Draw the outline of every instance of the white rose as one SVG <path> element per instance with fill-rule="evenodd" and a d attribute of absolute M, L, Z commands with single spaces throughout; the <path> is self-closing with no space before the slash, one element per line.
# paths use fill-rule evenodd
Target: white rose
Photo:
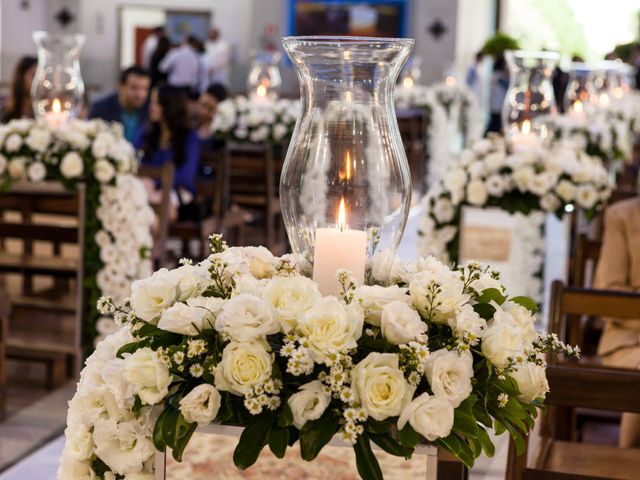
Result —
<path fill-rule="evenodd" d="M 516 168 L 513 174 L 513 178 L 519 190 L 522 192 L 526 191 L 535 173 L 532 167 L 528 165 Z"/>
<path fill-rule="evenodd" d="M 484 157 L 483 161 L 488 171 L 497 171 L 503 167 L 506 162 L 506 158 L 503 152 L 492 152 Z"/>
<path fill-rule="evenodd" d="M 316 420 L 321 417 L 331 401 L 331 395 L 325 391 L 325 387 L 320 381 L 315 380 L 300 387 L 298 392 L 290 396 L 288 400 L 288 404 L 293 415 L 293 424 L 300 430 L 307 421 Z"/>
<path fill-rule="evenodd" d="M 284 124 L 278 123 L 273 128 L 273 136 L 276 141 L 280 141 L 287 133 L 288 129 L 287 128 Z"/>
<path fill-rule="evenodd" d="M 158 352 L 146 347 L 136 351 L 124 359 L 123 372 L 123 376 L 126 381 L 133 386 L 135 392 L 140 398 L 143 404 L 153 405 L 163 400 L 168 394 L 168 387 L 171 382 L 171 375 L 166 365 L 159 356 Z"/>
<path fill-rule="evenodd" d="M 411 299 L 407 294 L 407 290 L 396 285 L 385 287 L 375 285 L 371 286 L 362 285 L 356 288 L 354 295 L 354 301 L 358 302 L 363 307 L 365 315 L 365 320 L 372 325 L 380 326 L 382 312 L 385 306 L 392 302 L 399 301 L 411 304 Z"/>
<path fill-rule="evenodd" d="M 512 320 L 521 330 L 521 334 L 523 342 L 523 348 L 526 353 L 531 347 L 538 334 L 535 328 L 535 324 L 533 316 L 529 310 L 518 304 L 507 302 L 502 307 L 507 310 Z M 501 315 L 499 311 L 497 315 Z"/>
<path fill-rule="evenodd" d="M 305 312 L 299 320 L 298 330 L 308 343 L 312 356 L 317 363 L 323 363 L 331 351 L 344 351 L 357 347 L 357 341 L 362 334 L 364 315 L 362 309 L 357 305 L 352 304 L 345 306 L 334 297 L 324 297 L 312 308 Z"/>
<path fill-rule="evenodd" d="M 505 191 L 506 185 L 504 178 L 498 174 L 493 174 L 486 179 L 484 184 L 487 192 L 490 196 L 501 197 Z"/>
<path fill-rule="evenodd" d="M 581 207 L 586 209 L 590 209 L 594 207 L 598 200 L 598 195 L 596 189 L 591 185 L 587 184 L 578 186 L 576 190 L 576 198 L 577 202 Z"/>
<path fill-rule="evenodd" d="M 554 194 L 546 193 L 540 200 L 540 205 L 542 209 L 548 212 L 555 212 L 560 206 L 560 200 Z"/>
<path fill-rule="evenodd" d="M 527 186 L 528 190 L 537 195 L 541 196 L 548 192 L 555 184 L 557 180 L 557 175 L 552 172 L 545 171 L 531 177 L 528 182 Z"/>
<path fill-rule="evenodd" d="M 221 395 L 211 384 L 201 384 L 196 387 L 179 401 L 180 411 L 188 423 L 197 423 L 201 426 L 209 425 L 214 420 L 218 413 L 221 402 Z"/>
<path fill-rule="evenodd" d="M 516 325 L 510 322 L 504 321 L 497 321 L 495 319 L 490 321 L 482 341 L 481 349 L 484 356 L 496 366 L 500 368 L 505 368 L 508 364 L 510 358 L 514 359 L 523 353 L 523 345 L 522 330 Z"/>
<path fill-rule="evenodd" d="M 78 423 L 73 424 L 69 423 L 64 433 L 66 438 L 65 453 L 72 455 L 77 461 L 87 460 L 92 457 L 95 446 L 92 436 L 87 425 Z"/>
<path fill-rule="evenodd" d="M 397 345 L 408 343 L 412 341 L 424 342 L 426 338 L 425 334 L 428 328 L 427 325 L 416 311 L 404 301 L 395 301 L 386 305 L 382 310 L 381 323 L 381 333 L 388 342 Z"/>
<path fill-rule="evenodd" d="M 426 360 L 425 369 L 425 375 L 435 395 L 449 400 L 454 408 L 458 407 L 472 392 L 472 387 L 471 380 L 474 374 L 473 369 L 473 360 L 472 355 L 468 350 L 461 353 L 444 349 L 440 349 L 430 354 Z"/>
<path fill-rule="evenodd" d="M 92 470 L 90 461 L 79 461 L 70 456 L 63 456 L 60 463 L 60 466 L 57 473 L 57 478 L 60 480 L 72 479 L 77 480 L 97 480 L 98 478 L 94 471 Z"/>
<path fill-rule="evenodd" d="M 399 416 L 404 409 L 411 401 L 415 388 L 408 383 L 399 367 L 399 360 L 396 354 L 372 352 L 352 369 L 352 386 L 356 398 L 367 415 L 379 421 L 384 420 L 389 417 Z"/>
<path fill-rule="evenodd" d="M 101 183 L 106 183 L 110 182 L 113 178 L 115 174 L 115 169 L 110 161 L 104 159 L 100 159 L 95 162 L 94 169 L 94 175 L 97 180 Z"/>
<path fill-rule="evenodd" d="M 226 300 L 220 298 L 210 297 L 194 297 L 187 300 L 187 305 L 197 310 L 201 310 L 203 314 L 203 329 L 214 329 L 215 320 L 219 313 L 221 312 Z"/>
<path fill-rule="evenodd" d="M 46 149 L 51 139 L 51 133 L 45 129 L 39 128 L 34 128 L 30 130 L 25 142 L 30 148 L 38 152 L 44 152 Z"/>
<path fill-rule="evenodd" d="M 575 185 L 571 182 L 563 179 L 558 184 L 555 189 L 556 192 L 559 197 L 566 202 L 572 202 L 575 198 L 576 189 Z"/>
<path fill-rule="evenodd" d="M 42 162 L 35 162 L 28 166 L 27 172 L 28 178 L 33 182 L 39 182 L 43 180 L 46 176 L 46 168 Z"/>
<path fill-rule="evenodd" d="M 23 157 L 18 157 L 10 160 L 8 168 L 8 173 L 12 179 L 19 179 L 24 176 L 25 172 L 26 159 Z"/>
<path fill-rule="evenodd" d="M 93 438 L 96 445 L 95 454 L 115 473 L 121 475 L 140 472 L 146 461 L 153 457 L 155 450 L 146 430 L 139 420 L 124 421 L 120 422 L 112 418 L 99 418 L 94 426 Z M 77 477 L 64 477 L 68 479 Z"/>
<path fill-rule="evenodd" d="M 467 175 L 464 170 L 459 168 L 455 168 L 447 172 L 444 177 L 443 182 L 448 191 L 459 191 L 464 187 L 467 182 Z"/>
<path fill-rule="evenodd" d="M 209 281 L 208 272 L 203 268 L 193 265 L 185 264 L 178 268 L 171 271 L 171 275 L 175 276 L 175 282 L 178 288 L 178 300 L 183 301 L 191 297 L 198 296 L 202 294 L 208 285 Z"/>
<path fill-rule="evenodd" d="M 11 133 L 5 140 L 5 149 L 9 152 L 16 152 L 21 148 L 23 143 L 22 138 L 19 134 L 15 133 Z"/>
<path fill-rule="evenodd" d="M 271 307 L 275 316 L 286 333 L 296 328 L 298 324 L 298 318 L 305 312 L 314 306 L 320 300 L 321 296 L 316 283 L 309 279 L 302 276 L 286 277 L 277 276 L 270 280 L 262 293 L 263 300 L 268 303 Z"/>
<path fill-rule="evenodd" d="M 545 398 L 546 394 L 549 390 L 549 385 L 546 376 L 546 371 L 545 367 L 528 362 L 523 365 L 517 365 L 514 370 L 509 375 L 517 382 L 520 393 L 518 399 L 525 403 L 529 403 L 538 398 Z"/>
<path fill-rule="evenodd" d="M 83 159 L 78 153 L 71 151 L 64 155 L 60 164 L 60 170 L 62 174 L 65 178 L 75 178 L 80 176 L 83 174 L 84 168 Z"/>
<path fill-rule="evenodd" d="M 263 247 L 232 247 L 227 249 L 219 255 L 222 261 L 228 264 L 234 273 L 250 273 L 255 277 L 259 279 L 268 278 L 272 277 L 276 272 L 275 267 L 275 258 L 267 248 Z"/>
<path fill-rule="evenodd" d="M 164 310 L 172 305 L 177 300 L 178 292 L 175 276 L 165 268 L 163 268 L 154 273 L 152 276 L 145 279 L 134 281 L 131 287 L 131 294 L 130 303 L 136 315 L 147 322 L 152 322 L 156 320 Z"/>
<path fill-rule="evenodd" d="M 215 371 L 215 385 L 218 390 L 231 392 L 236 395 L 243 396 L 250 392 L 254 386 L 262 384 L 272 377 L 272 355 L 267 351 L 268 345 L 261 341 L 254 340 L 246 342 L 231 342 L 224 348 L 222 358 Z"/>
<path fill-rule="evenodd" d="M 439 223 L 447 223 L 454 219 L 455 211 L 454 207 L 450 199 L 444 197 L 440 197 L 435 203 L 432 210 L 434 215 L 436 219 Z"/>
<path fill-rule="evenodd" d="M 403 411 L 398 421 L 398 428 L 403 429 L 408 421 L 416 432 L 423 436 L 429 441 L 434 441 L 448 436 L 453 428 L 454 418 L 454 408 L 446 398 L 441 398 L 437 396 L 432 396 L 425 392 L 412 401 Z"/>
<path fill-rule="evenodd" d="M 478 315 L 471 305 L 466 304 L 458 309 L 455 316 L 449 318 L 448 323 L 452 330 L 455 337 L 462 338 L 468 338 L 470 339 L 482 337 L 486 328 L 486 321 Z"/>
<path fill-rule="evenodd" d="M 485 204 L 488 198 L 487 191 L 483 182 L 479 180 L 472 180 L 467 186 L 467 199 L 470 204 L 477 206 L 481 206 Z"/>
<path fill-rule="evenodd" d="M 273 315 L 268 304 L 256 296 L 249 294 L 241 294 L 230 299 L 224 306 L 221 312 L 216 319 L 215 328 L 218 332 L 228 335 L 232 340 L 240 342 L 261 338 L 280 332 L 280 325 Z"/>
<path fill-rule="evenodd" d="M 423 316 L 432 315 L 432 320 L 438 323 L 446 323 L 451 316 L 454 316 L 456 311 L 469 300 L 469 295 L 463 293 L 464 285 L 458 274 L 431 257 L 430 256 L 427 260 L 433 269 L 422 271 L 416 274 L 411 281 L 409 288 L 413 304 L 416 308 Z M 433 303 L 436 307 L 431 310 L 429 299 L 431 295 L 430 290 L 430 286 L 435 282 L 440 287 Z"/>
<path fill-rule="evenodd" d="M 160 319 L 157 325 L 160 329 L 184 335 L 195 336 L 200 334 L 204 327 L 204 319 L 206 316 L 205 310 L 191 307 L 181 302 L 178 302 L 173 305 L 162 312 Z"/>
<path fill-rule="evenodd" d="M 232 296 L 235 296 L 243 294 L 251 294 L 260 297 L 270 279 L 257 279 L 252 274 L 247 273 L 239 275 L 235 279 L 235 288 L 233 289 Z"/>

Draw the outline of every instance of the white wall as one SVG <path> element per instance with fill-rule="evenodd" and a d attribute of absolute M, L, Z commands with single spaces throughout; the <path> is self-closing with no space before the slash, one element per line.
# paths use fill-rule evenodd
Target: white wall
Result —
<path fill-rule="evenodd" d="M 47 0 L 30 0 L 28 9 L 23 10 L 20 6 L 20 0 L 1 0 L 0 7 L 2 11 L 0 21 L 0 50 L 1 54 L 0 71 L 0 76 L 3 80 L 11 78 L 12 72 L 17 59 L 24 55 L 35 55 L 36 48 L 32 38 L 32 31 L 45 29 L 47 22 Z"/>

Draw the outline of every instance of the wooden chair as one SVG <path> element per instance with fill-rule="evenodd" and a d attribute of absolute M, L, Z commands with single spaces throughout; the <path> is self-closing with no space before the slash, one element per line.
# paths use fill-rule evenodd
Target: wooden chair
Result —
<path fill-rule="evenodd" d="M 418 108 L 414 110 L 399 110 L 396 112 L 399 128 L 406 154 L 410 170 L 412 182 L 412 187 L 422 193 L 426 187 L 427 162 L 425 145 L 426 139 L 425 133 L 426 129 L 426 120 L 424 112 Z"/>
<path fill-rule="evenodd" d="M 9 296 L 6 292 L 0 290 L 0 420 L 5 416 L 6 406 L 6 354 L 7 346 L 8 324 L 11 308 L 11 304 Z"/>
<path fill-rule="evenodd" d="M 169 232 L 170 216 L 172 207 L 171 202 L 171 192 L 173 188 L 175 168 L 172 162 L 166 162 L 161 166 L 141 166 L 138 171 L 138 176 L 143 177 L 147 177 L 157 182 L 160 190 L 160 202 L 151 206 L 154 210 L 156 214 L 157 222 L 153 237 L 154 243 L 151 256 L 156 267 L 164 266 L 167 261 L 167 250 L 166 245 Z"/>
<path fill-rule="evenodd" d="M 233 245 L 238 245 L 243 241 L 244 225 L 253 218 L 249 213 L 234 205 L 230 205 L 229 192 L 229 157 L 224 151 L 220 154 L 210 153 L 203 155 L 202 162 L 210 168 L 213 174 L 210 178 L 198 180 L 196 201 L 202 205 L 210 204 L 210 211 L 206 217 L 199 221 L 174 221 L 169 224 L 169 237 L 182 240 L 182 257 L 191 257 L 190 244 L 192 240 L 199 240 L 199 258 L 207 257 L 209 242 L 208 237 L 213 233 L 221 233 Z"/>
<path fill-rule="evenodd" d="M 554 435 L 544 434 L 538 456 L 532 467 L 527 467 L 527 454 L 516 456 L 513 442 L 509 443 L 506 480 L 636 480 L 638 476 L 638 462 L 640 458 L 640 449 L 623 448 L 557 440 Z M 554 407 L 568 407 L 640 413 L 640 371 L 624 370 L 563 365 L 549 365 L 547 373 L 550 389 L 546 401 L 550 408 L 549 416 L 559 415 L 559 411 Z"/>
<path fill-rule="evenodd" d="M 274 146 L 269 144 L 249 145 L 230 143 L 226 147 L 229 169 L 229 197 L 231 203 L 259 215 L 258 220 L 261 224 L 261 234 L 258 242 L 262 243 L 276 255 L 284 253 L 286 249 L 284 237 L 284 229 L 282 225 L 281 210 L 278 188 L 283 161 L 282 155 L 279 159 L 274 154 Z"/>
<path fill-rule="evenodd" d="M 14 359 L 44 363 L 47 368 L 47 384 L 52 389 L 64 383 L 69 375 L 78 375 L 81 361 L 81 330 L 84 307 L 83 281 L 84 223 L 85 194 L 83 186 L 79 186 L 75 192 L 68 192 L 58 183 L 18 186 L 7 194 L 0 195 L 0 236 L 3 240 L 3 250 L 0 254 L 0 273 L 22 276 L 22 288 L 11 295 L 12 313 L 8 327 L 6 346 L 7 356 Z M 37 288 L 33 280 L 35 276 L 53 279 L 53 287 Z M 78 253 L 72 258 L 61 256 L 62 246 L 74 245 Z M 6 248 L 10 240 L 20 247 L 20 252 L 10 251 Z M 51 253 L 43 254 L 44 247 L 50 247 Z M 67 218 L 67 225 L 62 225 L 62 216 Z M 69 287 L 72 282 L 75 288 Z"/>
<path fill-rule="evenodd" d="M 573 265 L 572 280 L 572 286 L 582 288 L 590 286 L 586 284 L 587 280 L 587 273 L 590 269 L 592 277 L 599 258 L 602 242 L 599 240 L 594 240 L 589 238 L 587 234 L 582 233 L 578 235 L 575 249 L 575 253 Z"/>

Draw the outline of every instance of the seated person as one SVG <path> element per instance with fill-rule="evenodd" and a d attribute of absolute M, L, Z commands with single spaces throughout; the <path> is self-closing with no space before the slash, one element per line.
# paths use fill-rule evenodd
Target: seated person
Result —
<path fill-rule="evenodd" d="M 608 208 L 605 215 L 605 227 L 602 248 L 594 279 L 594 287 L 600 289 L 608 289 L 640 292 L 640 197 L 619 202 Z M 640 314 L 638 321 L 617 321 L 613 319 L 607 319 L 605 328 L 597 350 L 605 365 L 620 368 L 631 368 L 640 369 Z M 640 448 L 640 415 L 625 413 L 622 420 L 620 436 L 620 447 Z"/>
<path fill-rule="evenodd" d="M 187 99 L 183 89 L 173 86 L 165 85 L 152 89 L 149 108 L 149 123 L 142 131 L 134 143 L 135 148 L 141 148 L 143 152 L 142 165 L 161 166 L 166 162 L 173 162 L 175 167 L 174 188 L 175 193 L 174 204 L 178 209 L 178 218 L 185 217 L 182 213 L 188 211 L 193 201 L 196 190 L 196 179 L 200 156 L 200 143 L 196 133 L 190 126 L 187 105 Z M 146 182 L 150 192 L 150 201 L 157 204 L 160 200 L 158 193 L 152 183 Z"/>
<path fill-rule="evenodd" d="M 147 120 L 147 101 L 150 85 L 150 78 L 147 71 L 137 66 L 126 68 L 120 75 L 118 91 L 104 98 L 93 104 L 89 114 L 89 118 L 98 118 L 108 121 L 115 121 L 123 124 L 125 138 L 133 143 L 140 130 Z"/>
<path fill-rule="evenodd" d="M 197 107 L 198 115 L 198 126 L 197 130 L 198 136 L 204 143 L 208 143 L 212 142 L 211 124 L 217 111 L 218 104 L 226 99 L 228 95 L 225 87 L 220 84 L 212 84 L 207 89 L 199 98 Z"/>
<path fill-rule="evenodd" d="M 0 115 L 0 121 L 5 122 L 16 119 L 25 118 L 33 118 L 34 114 L 32 104 L 31 91 L 31 87 L 37 66 L 37 61 L 36 57 L 26 56 L 20 59 L 16 65 L 13 77 L 11 83 L 11 90 L 5 107 Z"/>

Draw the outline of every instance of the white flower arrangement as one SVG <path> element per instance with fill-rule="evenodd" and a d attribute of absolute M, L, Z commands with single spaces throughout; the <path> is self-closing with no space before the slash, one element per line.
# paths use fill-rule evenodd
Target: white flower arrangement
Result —
<path fill-rule="evenodd" d="M 121 329 L 103 340 L 88 359 L 68 413 L 65 448 L 58 473 L 59 480 L 90 478 L 153 478 L 154 451 L 170 448 L 178 461 L 197 426 L 215 422 L 245 426 L 233 459 L 239 468 L 249 468 L 266 445 L 280 458 L 294 438 L 300 441 L 302 458 L 312 461 L 335 434 L 354 445 L 360 476 L 369 479 L 383 479 L 369 442 L 376 442 L 395 455 L 409 457 L 420 440 L 433 441 L 471 466 L 481 450 L 492 456 L 495 449 L 488 435 L 496 420 L 506 427 L 521 446 L 547 393 L 544 352 L 562 351 L 577 355 L 578 351 L 534 330 L 535 303 L 523 297 L 508 298 L 497 274 L 474 263 L 453 270 L 431 257 L 411 263 L 393 262 L 394 285 L 356 286 L 348 272 L 337 272 L 343 287 L 342 295 L 321 297 L 316 283 L 300 275 L 298 266 L 289 257 L 275 258 L 265 248 L 227 248 L 220 236 L 212 236 L 212 255 L 197 265 L 187 263 L 171 272 L 163 268 L 146 279 L 134 282 L 130 301 L 119 307 L 109 299 L 101 299 L 100 309 L 126 319 Z M 369 267 L 373 276 L 392 259 L 387 252 L 380 252 Z"/>
<path fill-rule="evenodd" d="M 259 143 L 264 142 L 280 143 L 286 141 L 291 135 L 300 110 L 300 102 L 296 100 L 280 99 L 275 100 L 247 98 L 243 96 L 239 96 L 224 101 L 220 103 L 211 125 L 211 130 L 216 138 L 241 142 Z"/>
<path fill-rule="evenodd" d="M 425 86 L 416 85 L 411 87 L 396 86 L 394 95 L 396 108 L 405 109 L 419 109 L 424 111 L 427 117 L 426 128 L 426 155 L 425 162 L 427 162 L 427 185 L 431 185 L 438 181 L 447 169 L 451 161 L 451 154 L 448 147 L 447 118 L 447 112 L 437 99 L 433 90 Z"/>
<path fill-rule="evenodd" d="M 484 134 L 484 122 L 478 101 L 475 95 L 467 86 L 457 80 L 453 85 L 446 82 L 441 82 L 432 86 L 436 98 L 445 110 L 450 118 L 455 119 L 463 138 L 463 142 L 465 146 L 470 146 L 476 141 L 482 138 Z"/>
<path fill-rule="evenodd" d="M 120 124 L 108 124 L 99 120 L 84 121 L 74 120 L 56 129 L 52 129 L 43 121 L 15 120 L 0 126 L 0 177 L 3 189 L 9 189 L 12 183 L 20 181 L 37 182 L 45 180 L 59 180 L 68 188 L 73 189 L 78 182 L 86 183 L 87 206 L 96 205 L 95 210 L 86 212 L 86 250 L 84 271 L 91 284 L 89 295 L 92 300 L 105 295 L 121 301 L 128 297 L 131 282 L 150 273 L 151 265 L 148 255 L 152 245 L 151 230 L 155 217 L 149 205 L 145 188 L 135 176 L 137 162 L 134 149 L 124 137 Z M 110 316 L 100 316 L 93 307 L 85 327 L 88 341 L 97 335 L 103 337 L 119 328 Z"/>
<path fill-rule="evenodd" d="M 498 207 L 510 213 L 528 214 L 535 211 L 551 213 L 561 218 L 568 204 L 574 205 L 584 211 L 587 218 L 591 218 L 605 203 L 611 193 L 612 184 L 600 158 L 590 156 L 581 149 L 569 144 L 560 144 L 550 149 L 541 147 L 534 150 L 508 154 L 502 137 L 494 137 L 476 142 L 472 147 L 463 151 L 459 159 L 439 182 L 428 192 L 423 201 L 425 211 L 419 231 L 420 239 L 419 251 L 423 255 L 434 255 L 443 262 L 458 261 L 459 225 L 462 207 L 466 205 L 477 207 Z"/>

